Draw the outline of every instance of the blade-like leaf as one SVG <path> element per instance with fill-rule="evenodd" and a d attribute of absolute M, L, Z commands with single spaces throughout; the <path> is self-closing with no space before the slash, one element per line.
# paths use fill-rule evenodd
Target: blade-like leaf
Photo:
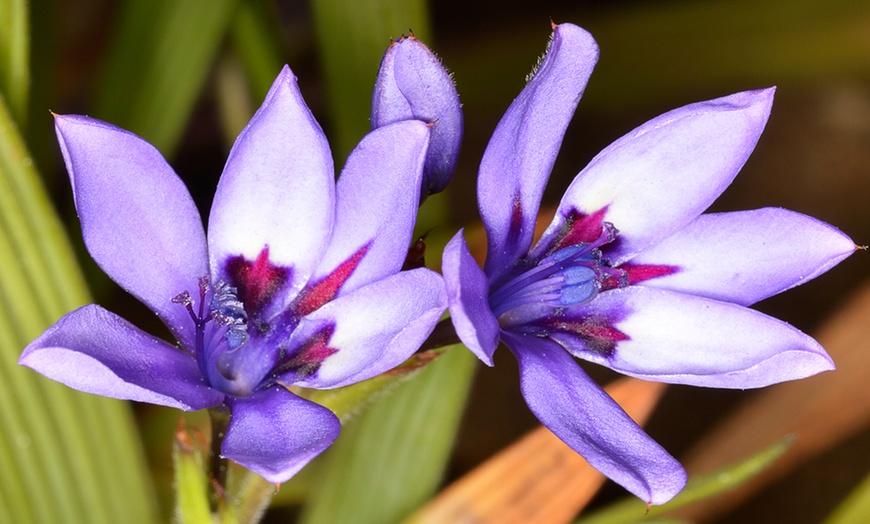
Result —
<path fill-rule="evenodd" d="M 206 524 L 211 522 L 211 514 L 208 495 L 208 477 L 205 470 L 203 445 L 190 435 L 185 428 L 181 418 L 177 430 L 172 453 L 174 469 L 174 481 L 176 497 L 175 516 L 176 521 L 185 524 Z"/>
<path fill-rule="evenodd" d="M 847 524 L 861 522 L 870 522 L 870 475 L 868 475 L 847 497 L 824 522 L 827 524 Z"/>
<path fill-rule="evenodd" d="M 262 101 L 272 84 L 276 75 L 283 65 L 281 41 L 275 23 L 276 15 L 272 12 L 276 7 L 261 0 L 242 2 L 238 7 L 230 28 L 232 52 L 221 58 L 217 71 L 216 89 L 223 134 L 228 147 L 232 145 L 238 135 L 253 115 L 258 103 Z M 293 61 L 288 59 L 291 66 Z"/>
<path fill-rule="evenodd" d="M 0 92 L 3 96 L 14 119 L 19 125 L 25 125 L 26 121 L 29 81 L 30 81 L 28 64 L 30 53 L 30 42 L 27 34 L 29 26 L 29 13 L 26 0 L 0 0 Z"/>
<path fill-rule="evenodd" d="M 251 89 L 252 100 L 258 102 L 264 98 L 284 63 L 281 44 L 274 24 L 277 15 L 271 11 L 276 7 L 262 0 L 244 2 L 240 4 L 231 26 L 231 33 L 234 51 L 238 54 L 244 66 Z"/>
<path fill-rule="evenodd" d="M 738 463 L 715 472 L 690 478 L 684 490 L 669 502 L 660 506 L 654 506 L 648 509 L 644 502 L 635 498 L 628 499 L 603 509 L 579 520 L 576 524 L 626 524 L 636 522 L 648 522 L 650 518 L 662 515 L 697 502 L 726 492 L 753 478 L 775 462 L 789 447 L 794 441 L 794 437 L 787 437 L 756 454 Z"/>
<path fill-rule="evenodd" d="M 399 386 L 394 393 L 380 400 L 364 414 L 344 427 L 342 435 L 329 452 L 321 481 L 304 510 L 302 520 L 305 524 L 351 522 L 360 524 L 371 523 L 395 522 L 405 517 L 433 494 L 441 480 L 452 445 L 477 361 L 469 351 L 459 348 L 446 353 L 427 366 L 413 379 Z"/>
<path fill-rule="evenodd" d="M 0 269 L 0 433 L 0 501 L 0 522 L 147 522 L 155 520 L 156 509 L 128 404 L 75 392 L 16 364 L 22 348 L 60 316 L 87 301 L 87 293 L 68 242 L 40 184 L 32 161 L 0 96 Z"/>
<path fill-rule="evenodd" d="M 344 424 L 361 414 L 369 407 L 382 397 L 392 392 L 400 385 L 406 381 L 416 377 L 426 366 L 430 365 L 439 357 L 448 352 L 450 348 L 441 348 L 415 354 L 400 366 L 388 372 L 364 381 L 345 387 L 327 390 L 303 390 L 301 396 L 307 398 L 332 410 Z"/>
<path fill-rule="evenodd" d="M 172 156 L 220 44 L 238 4 L 238 0 L 128 0 L 123 7 L 118 27 L 106 61 L 92 115 L 139 134 L 158 148 L 168 157 Z"/>

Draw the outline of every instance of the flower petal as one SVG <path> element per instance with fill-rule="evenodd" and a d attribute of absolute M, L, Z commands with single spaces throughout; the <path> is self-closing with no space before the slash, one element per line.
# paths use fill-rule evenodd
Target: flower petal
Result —
<path fill-rule="evenodd" d="M 567 221 L 604 213 L 600 219 L 611 223 L 620 231 L 619 242 L 604 249 L 611 262 L 617 264 L 683 228 L 709 206 L 728 186 L 751 154 L 767 120 L 773 99 L 774 88 L 744 92 L 713 100 L 689 105 L 666 113 L 644 124 L 612 144 L 596 156 L 576 178 L 565 193 L 553 222 L 543 236 L 535 250 L 537 256 L 549 249 L 555 238 L 564 233 Z"/>
<path fill-rule="evenodd" d="M 504 334 L 505 342 L 519 362 L 522 394 L 529 407 L 539 420 L 563 441 L 587 460 L 591 465 L 641 499 L 651 504 L 664 504 L 685 487 L 686 473 L 678 462 L 640 428 L 580 367 L 562 348 L 548 340 L 531 335 L 526 335 Z"/>
<path fill-rule="evenodd" d="M 77 390 L 118 399 L 126 399 L 173 407 L 184 410 L 197 410 L 222 404 L 225 395 L 208 387 L 202 378 L 195 360 L 188 354 L 140 330 L 125 320 L 97 305 L 86 305 L 65 315 L 25 349 L 18 362 L 50 378 Z"/>
<path fill-rule="evenodd" d="M 193 340 L 190 318 L 184 307 L 171 302 L 172 298 L 185 290 L 196 296 L 198 278 L 208 274 L 205 234 L 199 213 L 185 186 L 154 147 L 133 134 L 96 119 L 72 115 L 55 117 L 56 131 L 70 177 L 76 207 L 81 223 L 84 242 L 91 256 L 114 281 L 153 310 L 187 348 L 192 348 Z"/>
<path fill-rule="evenodd" d="M 601 364 L 621 373 L 649 380 L 709 387 L 748 389 L 806 377 L 834 368 L 833 362 L 816 341 L 788 324 L 751 309 L 733 304 L 675 292 L 635 286 L 602 293 L 591 303 L 567 309 L 550 336 L 578 357 Z M 573 323 L 594 318 L 609 320 L 616 336 L 610 346 L 590 344 L 581 337 L 570 335 L 569 328 Z"/>
<path fill-rule="evenodd" d="M 542 194 L 558 152 L 566 129 L 598 58 L 598 48 L 593 38 L 584 30 L 571 24 L 562 24 L 555 27 L 547 53 L 528 84 L 510 106 L 498 125 L 487 147 L 481 162 L 477 188 L 480 211 L 489 238 L 489 247 L 485 269 L 491 280 L 496 279 L 501 271 L 527 252 L 530 247 Z"/>
<path fill-rule="evenodd" d="M 316 282 L 325 277 L 363 248 L 365 254 L 341 288 L 341 293 L 346 293 L 399 271 L 406 257 L 411 240 L 419 199 L 419 190 L 429 134 L 428 126 L 422 122 L 413 120 L 400 122 L 382 127 L 366 135 L 350 155 L 336 187 L 336 215 L 332 238 L 312 281 Z"/>
<path fill-rule="evenodd" d="M 442 269 L 447 290 L 451 320 L 460 339 L 479 359 L 489 366 L 493 366 L 493 355 L 499 343 L 499 325 L 488 303 L 489 290 L 486 276 L 470 253 L 463 236 L 463 230 L 460 230 L 447 245 L 444 250 L 442 260 Z"/>
<path fill-rule="evenodd" d="M 231 412 L 230 422 L 221 450 L 223 456 L 257 473 L 270 482 L 279 484 L 288 480 L 309 462 L 332 444 L 339 434 L 340 426 L 338 418 L 326 408 L 297 396 L 280 386 L 273 386 L 244 397 L 228 397 L 227 402 Z"/>
<path fill-rule="evenodd" d="M 289 291 L 301 289 L 312 273 L 323 252 L 332 227 L 334 199 L 334 173 L 330 149 L 322 131 L 302 98 L 292 72 L 285 66 L 275 81 L 263 104 L 235 142 L 217 189 L 208 224 L 208 237 L 213 277 L 230 282 L 225 265 L 230 257 L 240 256 L 249 261 L 256 260 L 267 246 L 270 265 L 292 268 L 291 276 L 282 284 L 284 306 L 296 295 Z"/>
<path fill-rule="evenodd" d="M 737 212 L 702 215 L 686 227 L 631 259 L 629 264 L 649 264 L 678 266 L 678 270 L 663 276 L 644 281 L 641 285 L 672 290 L 740 304 L 747 306 L 810 280 L 827 271 L 854 252 L 856 247 L 853 241 L 833 226 L 799 213 L 777 208 L 766 208 Z"/>
<path fill-rule="evenodd" d="M 373 95 L 371 122 L 373 130 L 388 124 L 404 120 L 421 120 L 432 125 L 431 132 L 424 170 L 424 179 L 421 189 L 421 198 L 444 190 L 451 180 L 460 149 L 463 129 L 463 119 L 460 101 L 453 81 L 437 57 L 420 41 L 412 35 L 392 41 L 381 63 Z"/>
<path fill-rule="evenodd" d="M 315 374 L 293 383 L 302 387 L 323 388 L 340 387 L 370 378 L 395 367 L 412 355 L 432 331 L 446 308 L 447 302 L 443 281 L 437 273 L 421 268 L 397 274 L 364 287 L 330 302 L 303 319 L 293 334 L 294 340 L 301 343 L 316 333 L 322 332 L 324 325 L 335 326 L 327 345 L 336 351 L 324 360 Z"/>

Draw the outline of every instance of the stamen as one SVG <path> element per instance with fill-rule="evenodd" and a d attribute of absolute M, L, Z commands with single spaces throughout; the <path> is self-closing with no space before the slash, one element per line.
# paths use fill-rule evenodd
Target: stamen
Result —
<path fill-rule="evenodd" d="M 613 241 L 617 235 L 616 227 L 607 222 L 601 222 L 599 235 L 592 241 L 569 245 L 552 252 L 528 269 L 498 288 L 488 299 L 494 315 L 502 322 L 528 321 L 530 316 L 537 315 L 548 308 L 563 308 L 581 304 L 593 299 L 604 287 L 605 280 L 617 288 L 629 284 L 624 271 L 610 267 L 608 261 L 603 259 L 600 247 Z"/>
<path fill-rule="evenodd" d="M 542 281 L 580 261 L 598 263 L 601 257 L 600 253 L 593 244 L 579 244 L 577 245 L 569 246 L 553 253 L 542 260 L 534 267 L 522 273 L 499 288 L 490 298 L 490 304 L 498 303 L 510 296 L 519 294 L 521 289 L 526 289 L 536 281 Z"/>
<path fill-rule="evenodd" d="M 237 296 L 237 288 L 230 286 L 221 280 L 217 285 L 210 305 L 211 316 L 219 324 L 228 327 L 225 337 L 230 351 L 237 349 L 246 343 L 249 337 L 247 331 L 247 315 L 243 304 Z"/>

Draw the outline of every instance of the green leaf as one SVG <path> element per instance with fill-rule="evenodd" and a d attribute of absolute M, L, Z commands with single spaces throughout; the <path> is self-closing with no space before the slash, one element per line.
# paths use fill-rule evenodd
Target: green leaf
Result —
<path fill-rule="evenodd" d="M 357 524 L 395 522 L 405 517 L 427 500 L 437 489 L 445 469 L 464 406 L 477 360 L 469 351 L 457 346 L 425 367 L 417 376 L 396 388 L 395 393 L 381 399 L 360 417 L 347 424 L 327 457 L 321 482 L 315 489 L 301 519 L 304 524 L 327 523 L 353 523 Z"/>
<path fill-rule="evenodd" d="M 450 350 L 449 348 L 440 348 L 415 354 L 400 366 L 388 372 L 364 381 L 341 388 L 324 390 L 316 390 L 312 389 L 301 391 L 301 396 L 326 407 L 333 411 L 344 424 L 361 414 L 379 399 L 392 392 L 401 384 L 416 377 L 427 366 Z"/>
<path fill-rule="evenodd" d="M 31 159 L 4 102 L 0 96 L 0 273 L 0 454 L 0 522 L 153 522 L 156 514 L 152 487 L 149 483 L 129 404 L 75 392 L 16 364 L 22 349 L 61 315 L 87 302 L 88 296 L 73 253 L 41 185 Z"/>
<path fill-rule="evenodd" d="M 246 76 L 241 62 L 234 55 L 228 55 L 220 58 L 216 70 L 215 92 L 223 139 L 227 151 L 231 148 L 239 134 L 249 122 L 255 110 Z"/>
<path fill-rule="evenodd" d="M 331 119 L 335 131 L 331 143 L 335 159 L 344 159 L 356 144 L 369 130 L 369 119 L 372 92 L 380 61 L 389 43 L 390 37 L 395 38 L 412 29 L 417 36 L 426 39 L 429 32 L 425 0 L 312 0 L 318 48 L 323 66 Z"/>
<path fill-rule="evenodd" d="M 849 524 L 863 522 L 870 522 L 870 475 L 868 475 L 848 496 L 823 523 L 827 524 Z"/>
<path fill-rule="evenodd" d="M 238 0 L 128 0 L 123 7 L 119 24 L 105 64 L 92 115 L 139 134 L 157 148 L 170 158 L 177 146 L 196 100 L 238 4 Z"/>
<path fill-rule="evenodd" d="M 277 29 L 273 24 L 278 17 L 271 2 L 269 6 L 262 0 L 244 2 L 240 5 L 231 27 L 231 33 L 234 51 L 238 54 L 244 66 L 251 89 L 252 99 L 258 103 L 263 100 L 284 63 L 281 52 L 282 48 Z"/>
<path fill-rule="evenodd" d="M 735 488 L 762 472 L 782 455 L 794 441 L 794 437 L 787 437 L 756 454 L 738 463 L 711 473 L 690 478 L 684 490 L 665 505 L 651 507 L 648 511 L 645 502 L 633 497 L 600 510 L 578 520 L 576 524 L 627 524 L 637 522 L 650 522 L 652 518 L 666 514 L 672 511 L 723 493 Z"/>
<path fill-rule="evenodd" d="M 176 497 L 175 517 L 177 522 L 184 524 L 210 524 L 212 520 L 209 502 L 208 487 L 208 480 L 204 464 L 204 454 L 199 444 L 183 427 L 179 426 L 173 446 L 174 481 Z"/>
<path fill-rule="evenodd" d="M 16 122 L 20 125 L 25 125 L 27 112 L 28 92 L 30 78 L 28 64 L 30 53 L 30 42 L 28 37 L 29 13 L 26 0 L 0 0 L 0 92 L 7 102 L 8 108 Z"/>

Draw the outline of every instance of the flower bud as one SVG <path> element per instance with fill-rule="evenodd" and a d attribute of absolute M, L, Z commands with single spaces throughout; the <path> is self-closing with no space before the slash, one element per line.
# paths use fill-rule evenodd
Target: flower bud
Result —
<path fill-rule="evenodd" d="M 460 149 L 463 126 L 461 106 L 453 80 L 436 56 L 422 43 L 411 34 L 392 41 L 382 60 L 373 94 L 371 120 L 372 130 L 398 121 L 414 119 L 429 123 L 431 127 L 430 141 L 424 168 L 424 175 L 421 187 L 421 203 L 428 195 L 443 191 L 451 180 Z"/>

